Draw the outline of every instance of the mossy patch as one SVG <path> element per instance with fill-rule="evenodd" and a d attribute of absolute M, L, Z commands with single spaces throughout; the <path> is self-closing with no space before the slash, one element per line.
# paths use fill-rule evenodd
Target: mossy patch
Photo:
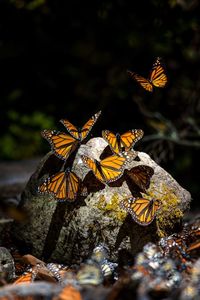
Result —
<path fill-rule="evenodd" d="M 105 196 L 103 195 L 100 196 L 99 199 L 97 206 L 97 208 L 104 212 L 110 217 L 114 219 L 116 219 L 122 222 L 123 222 L 126 217 L 127 213 L 122 210 L 119 205 L 120 199 L 119 201 L 119 197 L 117 193 L 116 193 L 111 197 L 110 201 L 106 201 Z"/>
<path fill-rule="evenodd" d="M 148 192 L 148 197 L 159 199 L 161 202 L 161 206 L 157 214 L 156 218 L 159 236 L 163 237 L 163 236 L 167 235 L 167 232 L 172 229 L 176 225 L 174 224 L 180 223 L 181 220 L 183 216 L 183 211 L 180 209 L 179 204 L 181 200 L 175 193 L 175 191 L 171 190 L 166 184 L 162 183 L 160 186 L 159 191 L 155 189 L 155 187 L 152 183 Z"/>

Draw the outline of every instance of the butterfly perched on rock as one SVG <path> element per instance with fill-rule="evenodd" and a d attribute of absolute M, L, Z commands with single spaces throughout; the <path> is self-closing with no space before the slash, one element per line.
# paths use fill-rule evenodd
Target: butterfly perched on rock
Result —
<path fill-rule="evenodd" d="M 154 172 L 153 168 L 149 167 L 151 166 L 143 165 L 139 165 L 135 167 L 134 167 L 129 170 L 126 170 L 126 177 L 127 175 L 130 179 L 132 181 L 143 190 L 149 189 L 148 188 L 150 184 L 151 177 L 153 176 Z"/>
<path fill-rule="evenodd" d="M 110 156 L 100 161 L 90 158 L 82 154 L 81 158 L 83 162 L 88 168 L 92 170 L 97 179 L 101 181 L 103 183 L 109 183 L 115 181 L 123 175 L 124 168 L 126 161 L 125 157 L 121 157 L 116 155 Z"/>
<path fill-rule="evenodd" d="M 145 226 L 151 224 L 154 219 L 156 215 L 156 213 L 160 207 L 160 200 L 156 199 L 148 199 L 140 197 L 137 198 L 131 197 L 123 199 L 120 203 L 120 207 L 130 214 L 134 221 L 139 224 Z"/>
<path fill-rule="evenodd" d="M 161 62 L 161 59 L 158 57 L 152 67 L 149 78 L 145 78 L 141 76 L 136 73 L 129 70 L 127 72 L 130 77 L 135 80 L 146 90 L 150 92 L 153 92 L 154 87 L 158 87 L 162 88 L 165 87 L 168 81 L 166 73 L 164 68 Z"/>
<path fill-rule="evenodd" d="M 79 177 L 73 172 L 68 169 L 64 170 L 66 171 L 62 171 L 55 174 L 49 177 L 39 186 L 38 190 L 41 194 L 45 193 L 49 194 L 53 194 L 57 201 L 58 200 L 67 200 L 72 201 L 76 200 L 80 185 L 80 181 Z"/>
<path fill-rule="evenodd" d="M 43 130 L 41 134 L 51 145 L 52 150 L 56 156 L 63 160 L 67 160 L 69 156 L 73 151 L 77 149 L 81 142 L 86 139 L 92 128 L 98 119 L 101 113 L 101 111 L 99 111 L 99 112 L 92 116 L 85 124 L 80 130 L 67 120 L 62 119 L 60 121 L 65 127 L 69 133 L 70 134 L 68 134 L 54 130 Z"/>
<path fill-rule="evenodd" d="M 142 138 L 144 133 L 143 130 L 139 129 L 134 129 L 128 131 L 123 134 L 120 135 L 119 133 L 115 134 L 108 130 L 106 130 L 102 131 L 102 136 L 106 141 L 109 145 L 114 154 L 115 154 L 119 155 L 124 153 L 122 152 L 127 152 L 132 149 L 136 142 Z"/>

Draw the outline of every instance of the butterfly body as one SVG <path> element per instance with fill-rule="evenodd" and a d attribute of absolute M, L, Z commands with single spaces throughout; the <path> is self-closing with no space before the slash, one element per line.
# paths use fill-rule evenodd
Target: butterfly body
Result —
<path fill-rule="evenodd" d="M 53 194 L 57 201 L 58 200 L 65 200 L 74 201 L 77 197 L 78 192 L 79 190 L 80 180 L 78 176 L 73 172 L 68 169 L 67 170 L 59 172 L 49 177 L 40 185 L 38 189 L 39 193 L 43 194 L 44 193 Z"/>
<path fill-rule="evenodd" d="M 116 148 L 117 148 L 119 153 L 125 151 L 125 147 L 121 141 L 121 137 L 119 133 L 116 133 Z"/>
<path fill-rule="evenodd" d="M 150 199 L 142 198 L 138 197 L 138 198 L 131 197 L 129 198 L 125 198 L 125 199 L 121 201 L 120 205 L 122 209 L 131 214 L 132 217 L 135 222 L 141 225 L 146 226 L 153 222 L 154 219 L 156 215 L 156 213 L 160 207 L 160 200 L 156 199 Z"/>
<path fill-rule="evenodd" d="M 138 140 L 142 138 L 144 133 L 143 130 L 139 129 L 134 129 L 128 131 L 123 134 L 120 135 L 118 132 L 115 136 L 115 134 L 108 130 L 106 130 L 102 131 L 102 135 L 109 145 L 113 153 L 119 155 L 130 150 L 135 144 Z"/>
<path fill-rule="evenodd" d="M 122 176 L 125 163 L 125 158 L 116 155 L 110 156 L 100 161 L 95 160 L 88 157 L 84 155 L 81 156 L 83 162 L 88 168 L 92 170 L 97 179 L 104 183 L 109 183 L 115 181 Z"/>
<path fill-rule="evenodd" d="M 167 80 L 167 75 L 165 74 L 165 70 L 161 63 L 161 59 L 158 57 L 153 65 L 149 78 L 146 78 L 141 76 L 136 73 L 129 70 L 127 72 L 130 77 L 138 82 L 143 88 L 149 92 L 153 92 L 153 88 L 156 87 L 163 88 L 167 84 L 168 78 Z"/>

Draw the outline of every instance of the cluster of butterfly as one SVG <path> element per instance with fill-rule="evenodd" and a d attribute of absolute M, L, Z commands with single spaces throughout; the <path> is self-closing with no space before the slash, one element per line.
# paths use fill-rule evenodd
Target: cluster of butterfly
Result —
<path fill-rule="evenodd" d="M 70 267 L 61 264 L 51 263 L 47 263 L 30 254 L 22 255 L 15 249 L 12 255 L 14 259 L 15 275 L 8 289 L 5 288 L 0 291 L 0 299 L 5 300 L 20 300 L 25 299 L 29 300 L 40 299 L 67 300 L 83 300 L 82 293 L 84 287 L 89 287 L 89 293 L 90 295 L 92 286 L 105 285 L 111 284 L 116 278 L 114 280 L 114 270 L 118 264 L 109 262 L 105 256 L 105 248 L 99 245 L 93 251 L 91 258 L 89 259 L 78 268 L 75 265 Z M 36 285 L 36 282 L 41 284 L 40 286 Z M 52 289 L 50 288 L 52 283 Z"/>
<path fill-rule="evenodd" d="M 77 151 L 81 144 L 85 142 L 92 128 L 102 112 L 100 111 L 90 118 L 80 130 L 67 120 L 60 120 L 67 130 L 69 134 L 62 132 L 47 130 L 42 131 L 42 135 L 50 144 L 52 150 L 57 157 L 64 161 L 63 170 L 49 177 L 40 185 L 38 189 L 40 193 L 48 193 L 53 194 L 56 199 L 61 201 L 64 200 L 72 201 L 76 200 L 78 194 L 85 196 L 87 195 L 80 179 L 71 169 L 72 166 L 65 167 L 67 161 L 73 152 Z M 117 180 L 123 175 L 126 164 L 130 157 L 133 159 L 137 155 L 133 148 L 136 142 L 143 137 L 143 131 L 139 129 L 130 130 L 123 134 L 115 134 L 108 130 L 102 131 L 102 135 L 114 154 L 98 161 L 82 154 L 81 158 L 83 162 L 94 174 L 96 178 L 104 184 L 107 184 Z M 147 225 L 152 222 L 159 207 L 158 200 L 153 199 L 135 198 L 131 197 L 123 200 L 120 205 L 123 209 L 130 213 L 134 220 L 141 225 Z M 150 78 L 146 79 L 128 70 L 128 74 L 140 84 L 145 90 L 152 92 L 153 86 L 160 87 L 164 87 L 167 82 L 167 77 L 158 57 L 150 73 Z M 153 175 L 151 167 L 145 166 L 139 166 L 132 169 L 135 169 L 128 175 L 143 189 L 147 188 L 149 183 L 149 178 Z"/>
<path fill-rule="evenodd" d="M 42 136 L 50 143 L 53 153 L 59 158 L 64 161 L 63 170 L 47 178 L 39 187 L 39 193 L 49 193 L 54 195 L 57 200 L 64 200 L 73 201 L 76 199 L 81 187 L 81 181 L 79 177 L 73 172 L 69 166 L 65 168 L 66 163 L 68 159 L 75 150 L 78 151 L 78 149 L 88 136 L 92 128 L 98 119 L 102 111 L 100 111 L 90 118 L 81 129 L 82 130 L 77 129 L 74 125 L 67 120 L 62 120 L 60 121 L 65 127 L 69 133 L 69 134 L 62 132 L 47 130 L 42 131 Z"/>
<path fill-rule="evenodd" d="M 113 133 L 107 130 L 102 132 L 102 136 L 108 143 L 112 149 L 113 155 L 107 157 L 99 161 L 83 155 L 81 157 L 84 164 L 90 169 L 91 169 L 98 180 L 105 184 L 115 181 L 121 177 L 123 173 L 129 151 L 139 139 L 141 139 L 144 131 L 135 129 L 136 130 L 131 130 L 121 135 Z M 83 143 L 97 120 L 101 112 L 98 112 L 79 130 L 67 120 L 61 120 L 61 121 L 69 132 L 69 134 L 61 132 L 46 130 L 42 131 L 42 136 L 48 140 L 51 145 L 52 150 L 56 156 L 65 161 L 64 166 L 69 157 L 75 150 L 77 151 L 81 143 Z M 76 199 L 79 187 L 80 180 L 77 175 L 68 168 L 53 175 L 46 179 L 39 187 L 39 193 L 52 193 L 57 200 L 68 200 L 73 201 Z M 131 154 L 136 156 L 133 150 Z"/>

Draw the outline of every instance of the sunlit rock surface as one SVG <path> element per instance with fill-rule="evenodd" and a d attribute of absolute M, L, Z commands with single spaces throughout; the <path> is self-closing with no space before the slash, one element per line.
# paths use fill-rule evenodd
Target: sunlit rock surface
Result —
<path fill-rule="evenodd" d="M 80 155 L 83 154 L 98 159 L 108 144 L 101 138 L 93 138 L 86 145 L 82 145 L 78 151 L 73 166 L 73 170 L 82 180 L 88 191 L 87 197 L 81 196 L 73 203 L 66 202 L 57 202 L 52 195 L 38 195 L 38 185 L 48 176 L 54 174 L 60 170 L 63 162 L 50 153 L 46 155 L 39 165 L 36 171 L 32 176 L 24 191 L 20 205 L 28 211 L 29 217 L 26 223 L 15 223 L 13 227 L 13 234 L 21 247 L 28 247 L 32 253 L 34 255 L 45 260 L 54 260 L 67 264 L 78 263 L 88 257 L 91 253 L 94 247 L 103 242 L 109 250 L 109 259 L 113 261 L 117 261 L 118 251 L 125 249 L 133 254 L 138 253 L 147 242 L 155 242 L 160 237 L 173 232 L 180 226 L 184 211 L 188 209 L 191 198 L 190 193 L 184 189 L 163 169 L 145 153 L 139 152 L 137 158 L 127 163 L 126 167 L 127 171 L 139 165 L 146 165 L 152 167 L 154 171 L 149 187 L 145 193 L 135 184 L 131 184 L 127 181 L 126 170 L 120 179 L 113 183 L 105 186 L 97 180 L 89 169 L 83 165 Z M 120 208 L 119 204 L 122 199 L 131 195 L 136 196 L 153 197 L 161 200 L 161 207 L 154 221 L 149 226 L 142 226 L 138 224 L 132 219 L 130 215 Z"/>

